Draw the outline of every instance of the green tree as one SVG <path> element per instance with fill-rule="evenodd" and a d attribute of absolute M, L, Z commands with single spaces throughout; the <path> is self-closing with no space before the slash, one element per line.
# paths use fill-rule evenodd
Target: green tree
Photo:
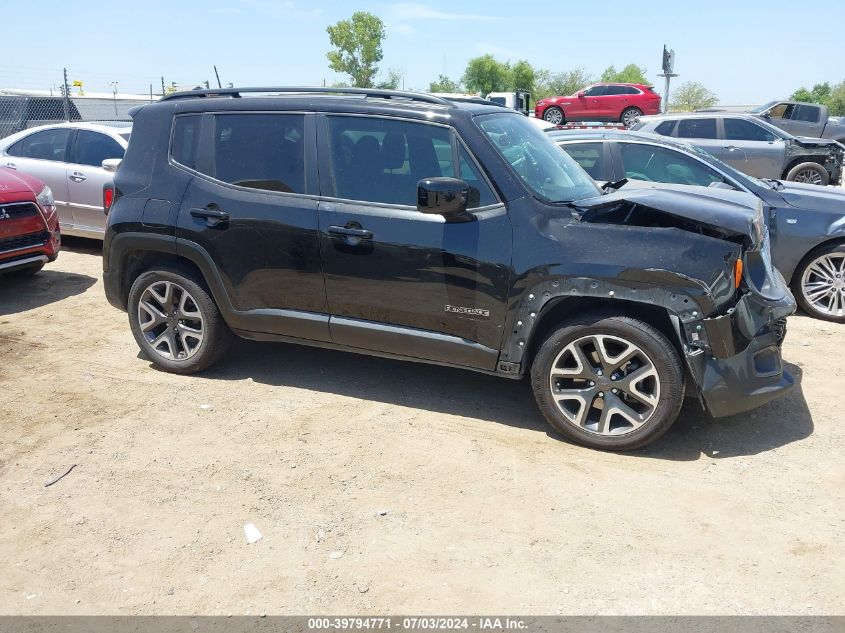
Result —
<path fill-rule="evenodd" d="M 573 70 L 556 73 L 543 69 L 536 71 L 534 96 L 539 99 L 551 96 L 566 96 L 571 95 L 595 81 L 583 68 L 577 68 Z"/>
<path fill-rule="evenodd" d="M 811 90 L 802 87 L 797 90 L 790 96 L 790 100 L 813 103 L 824 104 L 830 99 L 833 90 L 831 86 L 827 81 L 821 84 L 815 84 Z"/>
<path fill-rule="evenodd" d="M 459 83 L 446 76 L 441 74 L 436 81 L 432 81 L 429 86 L 428 92 L 447 93 L 459 93 L 462 89 Z"/>
<path fill-rule="evenodd" d="M 402 72 L 396 69 L 389 69 L 386 78 L 376 84 L 376 88 L 395 90 L 399 88 L 401 84 L 403 75 Z"/>
<path fill-rule="evenodd" d="M 673 92 L 670 107 L 675 111 L 693 111 L 714 106 L 718 101 L 717 95 L 698 82 L 685 82 L 677 87 Z"/>
<path fill-rule="evenodd" d="M 510 69 L 508 65 L 497 61 L 492 55 L 487 54 L 469 60 L 462 79 L 463 83 L 468 91 L 477 92 L 484 96 L 491 92 L 504 90 L 508 84 L 510 73 Z"/>
<path fill-rule="evenodd" d="M 536 80 L 536 72 L 529 62 L 524 60 L 520 60 L 508 68 L 509 72 L 507 87 L 509 91 L 523 90 L 527 90 L 533 94 Z"/>
<path fill-rule="evenodd" d="M 826 103 L 830 114 L 834 116 L 845 116 L 845 80 L 832 88 L 831 92 Z"/>
<path fill-rule="evenodd" d="M 372 87 L 378 68 L 377 64 L 383 59 L 382 42 L 385 36 L 385 28 L 383 22 L 376 16 L 366 12 L 359 12 L 353 14 L 350 20 L 342 20 L 327 29 L 331 45 L 336 49 L 327 53 L 330 68 L 335 71 L 345 73 L 351 76 L 354 86 L 368 88 Z"/>
<path fill-rule="evenodd" d="M 601 82 L 610 83 L 629 83 L 648 84 L 650 83 L 645 76 L 647 71 L 646 67 L 640 67 L 634 64 L 629 64 L 620 71 L 617 71 L 613 65 L 609 66 L 601 75 Z"/>

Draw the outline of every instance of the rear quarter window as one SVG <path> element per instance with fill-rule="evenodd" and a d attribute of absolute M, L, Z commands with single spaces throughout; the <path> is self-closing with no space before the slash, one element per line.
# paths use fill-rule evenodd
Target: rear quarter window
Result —
<path fill-rule="evenodd" d="M 171 139 L 171 157 L 173 161 L 188 168 L 195 169 L 197 165 L 197 152 L 199 144 L 201 115 L 184 115 L 175 117 Z"/>
<path fill-rule="evenodd" d="M 676 125 L 677 121 L 667 120 L 669 121 L 664 121 L 655 127 L 655 133 L 665 136 L 672 136 Z"/>

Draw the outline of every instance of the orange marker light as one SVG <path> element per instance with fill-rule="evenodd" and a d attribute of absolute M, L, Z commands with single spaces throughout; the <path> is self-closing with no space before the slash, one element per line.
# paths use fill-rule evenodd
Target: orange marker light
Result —
<path fill-rule="evenodd" d="M 734 278 L 735 284 L 735 288 L 739 288 L 742 277 L 743 269 L 743 263 L 741 259 L 737 259 L 735 263 Z"/>

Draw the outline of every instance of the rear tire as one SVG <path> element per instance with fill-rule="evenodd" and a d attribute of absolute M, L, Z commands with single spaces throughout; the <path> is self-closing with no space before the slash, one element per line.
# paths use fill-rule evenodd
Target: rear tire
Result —
<path fill-rule="evenodd" d="M 830 177 L 829 173 L 823 166 L 813 162 L 806 162 L 797 165 L 787 172 L 786 181 L 802 182 L 824 186 L 829 184 Z"/>
<path fill-rule="evenodd" d="M 637 319 L 604 313 L 589 313 L 563 323 L 541 342 L 531 368 L 531 382 L 537 404 L 551 426 L 569 439 L 588 447 L 616 451 L 632 450 L 653 442 L 667 431 L 676 419 L 683 402 L 684 390 L 684 371 L 678 354 L 671 342 L 654 327 Z"/>
<path fill-rule="evenodd" d="M 201 278 L 192 272 L 176 269 L 160 269 L 143 272 L 131 286 L 128 301 L 128 312 L 131 330 L 141 351 L 154 365 L 171 373 L 189 374 L 201 371 L 209 367 L 221 358 L 229 348 L 234 336 L 224 321 L 219 310 Z"/>
<path fill-rule="evenodd" d="M 633 107 L 629 107 L 624 110 L 621 114 L 620 118 L 620 122 L 624 124 L 626 128 L 630 127 L 635 123 L 637 118 L 643 115 L 643 113 L 639 108 Z"/>
<path fill-rule="evenodd" d="M 807 254 L 801 261 L 793 274 L 792 287 L 795 298 L 802 309 L 811 317 L 838 323 L 845 323 L 845 242 L 820 246 Z"/>
<path fill-rule="evenodd" d="M 563 125 L 565 122 L 565 116 L 563 112 L 560 108 L 555 106 L 550 106 L 552 107 L 547 108 L 543 115 L 544 120 L 555 125 Z"/>

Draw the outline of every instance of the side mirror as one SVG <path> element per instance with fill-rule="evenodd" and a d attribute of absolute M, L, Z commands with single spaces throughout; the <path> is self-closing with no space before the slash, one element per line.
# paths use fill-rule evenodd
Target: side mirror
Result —
<path fill-rule="evenodd" d="M 111 159 L 106 159 L 102 161 L 102 169 L 108 172 L 115 172 L 123 159 L 117 159 L 113 158 Z"/>
<path fill-rule="evenodd" d="M 575 94 L 577 98 L 581 98 L 585 97 L 585 92 L 583 91 L 579 91 Z"/>
<path fill-rule="evenodd" d="M 465 181 L 448 177 L 435 177 L 419 180 L 417 187 L 417 207 L 419 212 L 442 215 L 448 219 L 457 217 L 466 213 L 469 194 L 469 186 Z"/>

